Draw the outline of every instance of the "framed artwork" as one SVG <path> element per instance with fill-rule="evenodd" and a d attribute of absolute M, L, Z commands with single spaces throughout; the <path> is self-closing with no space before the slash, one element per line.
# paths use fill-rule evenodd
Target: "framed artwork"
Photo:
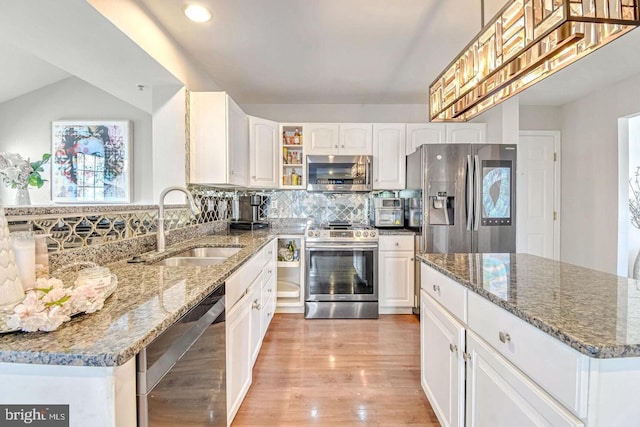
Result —
<path fill-rule="evenodd" d="M 91 121 L 74 120 L 72 121 L 52 121 L 52 130 L 51 194 L 53 202 L 64 203 L 129 203 L 131 199 L 131 121 L 109 121 L 105 120 Z"/>

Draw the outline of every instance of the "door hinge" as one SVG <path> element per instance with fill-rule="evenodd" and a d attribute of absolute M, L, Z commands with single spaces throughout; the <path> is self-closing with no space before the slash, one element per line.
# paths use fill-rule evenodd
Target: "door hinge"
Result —
<path fill-rule="evenodd" d="M 557 154 L 555 151 L 553 154 L 553 161 L 556 162 L 557 160 Z"/>
<path fill-rule="evenodd" d="M 557 220 L 557 213 L 555 210 L 553 213 L 553 219 L 554 221 Z"/>

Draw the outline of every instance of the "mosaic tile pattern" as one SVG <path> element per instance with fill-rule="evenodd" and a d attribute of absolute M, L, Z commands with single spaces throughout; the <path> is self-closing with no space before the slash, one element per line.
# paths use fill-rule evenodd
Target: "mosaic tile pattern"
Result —
<path fill-rule="evenodd" d="M 86 207 L 82 206 L 41 208 L 7 208 L 7 219 L 12 230 L 23 229 L 32 229 L 38 233 L 48 234 L 47 242 L 50 253 L 149 235 L 156 232 L 158 211 L 156 206 L 149 206 L 101 207 Z M 202 211 L 196 218 L 186 206 L 168 206 L 165 212 L 165 231 L 180 229 L 191 225 L 207 223 L 227 219 L 229 202 L 225 194 L 214 195 L 195 192 L 194 196 Z"/>
<path fill-rule="evenodd" d="M 272 191 L 269 195 L 269 199 L 266 208 L 266 218 L 313 218 L 316 223 L 324 223 L 332 221 L 347 221 L 355 223 L 369 222 L 369 210 L 371 193 L 338 193 L 334 194 L 314 193 L 303 191 Z"/>

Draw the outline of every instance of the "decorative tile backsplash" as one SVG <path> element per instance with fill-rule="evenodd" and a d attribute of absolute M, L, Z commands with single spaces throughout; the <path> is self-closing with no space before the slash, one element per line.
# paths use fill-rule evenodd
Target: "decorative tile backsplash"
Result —
<path fill-rule="evenodd" d="M 265 209 L 266 218 L 313 218 L 316 223 L 324 223 L 334 221 L 346 221 L 354 223 L 364 223 L 369 221 L 369 207 L 371 197 L 370 193 L 338 193 L 334 194 L 320 193 L 312 193 L 304 191 L 274 191 L 264 194 L 269 196 Z"/>

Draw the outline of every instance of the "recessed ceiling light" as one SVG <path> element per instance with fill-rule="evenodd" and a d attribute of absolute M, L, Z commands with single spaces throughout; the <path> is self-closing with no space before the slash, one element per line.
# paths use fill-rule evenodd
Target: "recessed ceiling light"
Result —
<path fill-rule="evenodd" d="M 209 10 L 202 6 L 198 5 L 187 5 L 184 10 L 185 15 L 191 20 L 195 22 L 201 23 L 209 21 L 211 18 L 211 14 Z"/>

